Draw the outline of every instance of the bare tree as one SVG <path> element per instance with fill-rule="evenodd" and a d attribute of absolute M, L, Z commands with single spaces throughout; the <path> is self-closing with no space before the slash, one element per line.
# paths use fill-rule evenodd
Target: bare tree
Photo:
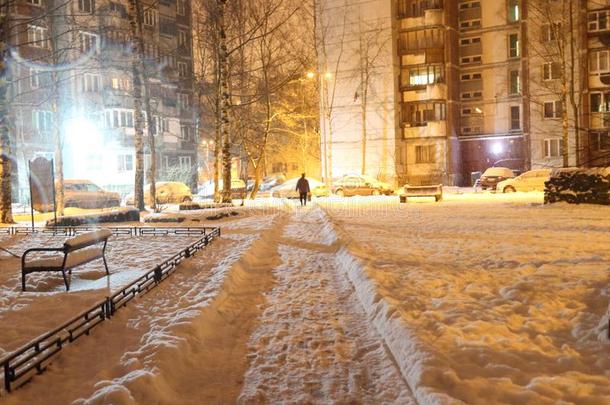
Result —
<path fill-rule="evenodd" d="M 542 0 L 528 3 L 530 18 L 530 23 L 539 35 L 538 40 L 531 41 L 528 45 L 531 53 L 542 63 L 542 70 L 539 80 L 533 80 L 544 92 L 552 94 L 558 99 L 561 122 L 562 140 L 561 155 L 564 168 L 570 165 L 570 132 L 574 133 L 576 163 L 579 164 L 580 144 L 579 112 L 581 108 L 583 89 L 583 80 L 579 75 L 583 68 L 583 61 L 575 47 L 579 39 L 580 24 L 574 24 L 574 12 L 581 9 L 578 0 Z"/>
<path fill-rule="evenodd" d="M 143 96 L 144 58 L 142 26 L 143 12 L 140 0 L 130 0 L 128 11 L 132 41 L 133 50 L 132 71 L 133 80 L 134 122 L 135 133 L 134 137 L 135 153 L 136 157 L 135 162 L 134 197 L 134 205 L 141 211 L 145 210 L 144 193 L 144 148 L 143 135 L 144 129 Z"/>
<path fill-rule="evenodd" d="M 314 25 L 317 37 L 316 47 L 319 64 L 321 72 L 318 76 L 321 91 L 323 124 L 322 129 L 323 160 L 324 180 L 329 186 L 333 176 L 332 169 L 333 127 L 334 110 L 337 92 L 338 78 L 343 61 L 345 48 L 345 38 L 348 33 L 348 14 L 350 6 L 347 0 L 340 7 L 323 0 L 314 0 L 314 7 L 316 16 Z M 337 26 L 341 27 L 339 33 L 334 36 Z M 340 14 L 338 19 L 336 13 Z"/>
<path fill-rule="evenodd" d="M 0 6 L 0 222 L 5 223 L 13 223 L 12 210 L 12 182 L 11 173 L 12 169 L 11 158 L 11 146 L 9 130 L 8 95 L 8 87 L 10 82 L 9 69 L 7 65 L 7 61 L 9 53 L 9 44 L 11 21 L 11 11 L 9 1 L 4 1 Z"/>
<path fill-rule="evenodd" d="M 385 34 L 385 29 L 379 21 L 368 23 L 362 21 L 362 17 L 359 13 L 358 30 L 358 42 L 357 55 L 358 65 L 356 71 L 358 73 L 359 87 L 355 94 L 355 99 L 360 99 L 361 113 L 361 174 L 366 176 L 367 150 L 367 120 L 369 93 L 371 89 L 372 81 L 378 71 L 380 60 L 387 48 L 389 42 L 391 37 Z"/>

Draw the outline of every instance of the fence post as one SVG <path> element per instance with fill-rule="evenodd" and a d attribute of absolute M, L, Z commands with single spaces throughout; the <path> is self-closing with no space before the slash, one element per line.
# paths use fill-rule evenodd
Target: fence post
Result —
<path fill-rule="evenodd" d="M 11 377 L 9 361 L 7 360 L 4 364 L 4 370 L 5 388 L 8 393 L 12 392 L 11 391 Z"/>

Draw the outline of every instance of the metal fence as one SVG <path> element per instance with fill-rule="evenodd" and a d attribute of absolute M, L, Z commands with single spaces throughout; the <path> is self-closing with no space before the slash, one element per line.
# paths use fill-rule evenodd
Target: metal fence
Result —
<path fill-rule="evenodd" d="M 155 235 L 164 236 L 168 235 L 187 236 L 205 235 L 207 233 L 219 229 L 214 227 L 119 227 L 97 226 L 76 226 L 54 227 L 36 228 L 21 226 L 14 226 L 10 227 L 0 227 L 0 234 L 15 235 L 26 235 L 39 234 L 53 236 L 64 236 L 69 237 L 96 230 L 103 228 L 111 230 L 114 236 L 140 236 Z"/>
<path fill-rule="evenodd" d="M 105 320 L 110 319 L 116 312 L 134 298 L 144 294 L 156 286 L 174 272 L 178 264 L 186 258 L 190 257 L 210 243 L 215 238 L 220 236 L 220 228 L 205 227 L 189 228 L 153 228 L 117 227 L 109 229 L 116 235 L 144 236 L 149 235 L 157 236 L 174 235 L 184 236 L 203 235 L 199 239 L 160 264 L 117 292 L 94 305 L 60 326 L 38 337 L 0 360 L 0 365 L 3 369 L 4 389 L 8 392 L 30 380 L 35 375 L 43 372 L 54 355 L 61 351 L 63 347 L 84 335 L 88 335 L 93 328 Z M 13 227 L 2 228 L 1 232 L 13 235 L 30 234 L 42 234 L 71 236 L 90 231 L 100 227 L 84 227 L 40 228 Z"/>

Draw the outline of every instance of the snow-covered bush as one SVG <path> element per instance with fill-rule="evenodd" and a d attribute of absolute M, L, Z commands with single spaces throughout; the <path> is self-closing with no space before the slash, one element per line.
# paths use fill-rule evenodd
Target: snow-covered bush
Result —
<path fill-rule="evenodd" d="M 61 216 L 57 218 L 57 223 L 53 220 L 46 221 L 46 226 L 76 226 L 88 224 L 127 222 L 139 222 L 140 218 L 140 214 L 138 210 L 134 208 L 122 208 L 114 210 L 90 214 L 67 216 Z"/>
<path fill-rule="evenodd" d="M 574 168 L 563 168 L 552 171 L 551 177 L 545 184 L 545 195 L 544 199 L 545 203 L 552 203 L 564 201 L 569 203 L 576 204 L 584 203 L 610 205 L 610 168 L 592 168 L 588 169 Z"/>

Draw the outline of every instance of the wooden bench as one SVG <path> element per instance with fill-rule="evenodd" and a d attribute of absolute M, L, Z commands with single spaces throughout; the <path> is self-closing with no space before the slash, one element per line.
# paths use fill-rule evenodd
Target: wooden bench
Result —
<path fill-rule="evenodd" d="M 70 287 L 66 272 L 71 275 L 71 270 L 76 267 L 101 258 L 104 264 L 106 274 L 109 275 L 108 267 L 105 257 L 105 251 L 108 238 L 113 234 L 109 229 L 102 229 L 93 232 L 89 232 L 69 239 L 64 242 L 64 246 L 60 248 L 34 248 L 26 250 L 21 258 L 22 266 L 22 290 L 25 291 L 26 287 L 26 275 L 35 272 L 46 272 L 61 271 L 67 291 Z M 26 261 L 28 255 L 35 252 L 60 252 L 64 255 L 57 254 L 50 257 L 34 258 Z"/>
<path fill-rule="evenodd" d="M 413 186 L 408 184 L 403 187 L 403 193 L 400 194 L 400 203 L 406 203 L 408 197 L 434 197 L 436 202 L 442 201 L 442 184 L 421 186 Z"/>

